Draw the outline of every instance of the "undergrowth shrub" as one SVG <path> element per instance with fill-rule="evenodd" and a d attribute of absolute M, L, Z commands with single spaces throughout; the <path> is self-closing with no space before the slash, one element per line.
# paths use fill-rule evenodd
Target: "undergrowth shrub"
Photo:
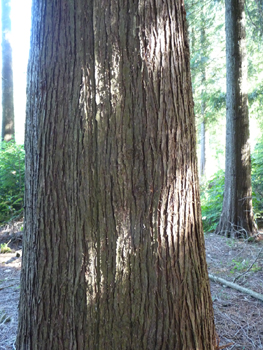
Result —
<path fill-rule="evenodd" d="M 251 157 L 252 167 L 252 175 L 251 173 L 252 181 L 252 189 L 253 207 L 253 211 L 256 219 L 261 219 L 262 221 L 263 215 L 263 137 L 261 137 L 256 145 Z"/>
<path fill-rule="evenodd" d="M 204 232 L 210 232 L 214 231 L 219 221 L 222 209 L 224 189 L 224 170 L 220 170 L 213 175 L 212 179 L 209 180 L 205 185 L 201 187 L 201 200 L 202 218 L 203 222 Z"/>
<path fill-rule="evenodd" d="M 0 155 L 0 223 L 6 222 L 10 220 L 18 218 L 23 215 L 24 186 L 25 168 L 24 162 L 25 156 L 24 147 L 15 143 L 16 142 L 1 142 Z"/>

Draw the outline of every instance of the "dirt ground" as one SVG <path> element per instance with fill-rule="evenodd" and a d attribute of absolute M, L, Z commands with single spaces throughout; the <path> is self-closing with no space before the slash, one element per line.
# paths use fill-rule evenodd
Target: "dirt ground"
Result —
<path fill-rule="evenodd" d="M 15 349 L 14 343 L 15 343 L 18 319 L 18 303 L 19 299 L 20 277 L 22 246 L 22 232 L 21 230 L 23 223 L 22 221 L 2 228 L 0 232 L 0 244 L 8 243 L 8 246 L 12 248 L 12 252 L 10 253 L 0 254 L 0 350 L 8 350 Z"/>
<path fill-rule="evenodd" d="M 231 344 L 224 348 L 228 350 L 258 350 L 263 349 L 263 302 L 246 294 L 220 284 L 211 281 L 211 290 L 214 306 L 215 323 L 220 342 L 220 348 L 227 344 Z M 263 241 L 253 242 L 251 243 L 230 239 L 212 234 L 205 235 L 206 245 L 207 261 L 209 273 L 232 282 L 236 279 L 235 283 L 259 293 L 263 294 Z M 12 249 L 12 253 L 0 254 L 0 350 L 8 350 L 15 349 L 15 342 L 17 326 L 17 310 L 19 298 L 20 270 L 21 266 L 22 228 L 23 222 L 7 226 L 0 231 L 0 244 L 8 243 Z"/>

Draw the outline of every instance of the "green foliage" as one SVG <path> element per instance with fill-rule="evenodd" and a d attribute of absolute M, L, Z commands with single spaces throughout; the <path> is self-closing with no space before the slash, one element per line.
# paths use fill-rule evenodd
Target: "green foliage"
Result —
<path fill-rule="evenodd" d="M 15 144 L 15 142 L 2 142 L 0 152 L 0 222 L 2 223 L 21 216 L 23 212 L 24 184 L 25 171 L 24 160 L 25 156 L 24 147 L 20 145 Z"/>
<path fill-rule="evenodd" d="M 263 0 L 247 0 L 245 4 L 246 18 L 246 33 L 247 41 L 246 39 L 248 56 L 247 57 L 248 63 L 248 90 L 249 108 L 249 112 L 250 118 L 262 121 L 263 113 L 262 107 L 263 99 L 263 88 L 262 84 L 263 72 L 263 62 L 262 57 L 263 43 L 262 39 L 263 33 Z"/>
<path fill-rule="evenodd" d="M 229 271 L 232 273 L 236 272 L 234 271 L 239 271 L 239 272 L 247 270 L 249 266 L 249 261 L 246 260 L 240 261 L 233 259 L 232 262 L 234 263 L 234 267 Z"/>
<path fill-rule="evenodd" d="M 261 138 L 256 145 L 251 157 L 252 165 L 252 186 L 253 208 L 254 214 L 256 219 L 261 218 L 263 217 L 263 160 L 262 162 L 263 156 L 263 137 L 261 137 Z"/>
<path fill-rule="evenodd" d="M 263 0 L 247 0 L 245 4 L 246 15 L 248 26 L 250 29 L 251 33 L 255 39 L 255 40 L 259 40 L 262 38 L 263 32 Z"/>
<path fill-rule="evenodd" d="M 232 269 L 230 271 L 231 273 L 235 273 L 235 271 L 242 272 L 243 272 L 249 269 L 250 265 L 250 261 L 245 259 L 243 261 L 239 260 L 237 260 L 233 259 L 232 261 L 234 265 Z M 261 268 L 258 264 L 254 264 L 250 270 L 250 271 L 255 272 L 256 272 L 262 269 Z"/>
<path fill-rule="evenodd" d="M 236 248 L 237 247 L 236 242 L 236 240 L 232 238 L 228 238 L 226 242 L 227 245 L 232 249 Z"/>
<path fill-rule="evenodd" d="M 0 249 L 0 253 L 3 254 L 11 252 L 11 250 L 8 246 L 8 243 L 3 243 L 5 244 L 1 244 Z"/>
<path fill-rule="evenodd" d="M 259 101 L 261 104 L 263 101 L 263 86 L 261 85 L 254 87 L 253 91 L 248 94 L 248 99 L 251 106 L 254 102 Z"/>
<path fill-rule="evenodd" d="M 209 232 L 214 231 L 218 223 L 220 215 L 221 215 L 223 199 L 224 187 L 224 171 L 220 170 L 214 174 L 213 178 L 206 183 L 206 185 L 201 188 L 201 201 L 202 215 L 204 231 Z"/>
<path fill-rule="evenodd" d="M 225 111 L 226 105 L 225 100 L 226 88 L 225 77 L 226 73 L 225 64 L 225 48 L 224 1 L 209 0 L 202 0 L 198 2 L 193 0 L 185 0 L 188 25 L 188 31 L 189 35 L 191 60 L 190 59 L 194 105 L 194 109 L 196 118 L 197 140 L 197 152 L 199 157 L 202 157 L 201 152 L 201 142 L 203 138 L 201 131 L 201 126 L 205 124 L 206 140 L 207 145 L 205 157 L 209 163 L 213 162 L 218 165 L 211 167 L 216 171 L 222 167 L 222 157 L 215 154 L 218 152 L 224 152 L 224 141 L 222 142 L 223 129 L 225 122 Z M 205 174 L 210 176 L 212 171 L 210 167 L 209 174 Z"/>

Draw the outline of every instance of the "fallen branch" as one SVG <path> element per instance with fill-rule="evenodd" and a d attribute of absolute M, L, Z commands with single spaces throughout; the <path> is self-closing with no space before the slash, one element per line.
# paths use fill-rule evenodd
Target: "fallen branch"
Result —
<path fill-rule="evenodd" d="M 235 289 L 244 293 L 248 294 L 253 297 L 262 301 L 263 301 L 263 295 L 246 288 L 232 282 L 230 282 L 226 280 L 215 276 L 211 274 L 209 274 L 209 278 L 213 281 L 227 286 L 231 288 Z"/>
<path fill-rule="evenodd" d="M 2 287 L 1 286 L 0 291 L 5 289 L 8 288 L 9 288 L 16 285 L 17 284 L 13 284 L 8 286 Z"/>

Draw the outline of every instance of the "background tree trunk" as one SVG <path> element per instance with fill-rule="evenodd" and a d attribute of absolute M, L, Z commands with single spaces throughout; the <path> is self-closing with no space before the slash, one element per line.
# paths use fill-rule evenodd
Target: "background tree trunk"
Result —
<path fill-rule="evenodd" d="M 203 116 L 203 119 L 201 123 L 200 142 L 201 143 L 200 152 L 200 178 L 201 184 L 204 180 L 205 181 L 206 162 L 206 128 L 205 119 Z"/>
<path fill-rule="evenodd" d="M 248 102 L 247 99 L 247 66 L 245 36 L 245 23 L 244 0 L 225 0 L 226 42 L 226 58 L 227 80 L 227 92 L 226 103 L 227 107 L 226 118 L 226 154 L 225 187 L 222 214 L 216 232 L 230 237 L 241 237 L 254 234 L 255 228 L 255 224 L 252 211 L 251 166 L 249 136 Z"/>
<path fill-rule="evenodd" d="M 11 27 L 10 10 L 11 12 L 10 0 L 1 0 L 2 8 L 2 140 L 9 141 L 14 138 L 15 134 L 14 125 L 14 113 L 13 90 L 13 79 L 12 56 L 12 49 L 10 40 L 11 38 Z"/>
<path fill-rule="evenodd" d="M 201 82 L 202 86 L 201 101 L 201 121 L 200 144 L 200 179 L 201 183 L 205 181 L 206 169 L 206 102 L 205 98 L 206 86 L 206 67 L 204 63 L 201 66 Z M 201 19 L 201 24 L 202 24 L 200 40 L 201 42 L 201 49 L 202 61 L 206 62 L 207 53 L 206 42 L 206 31 L 205 27 L 206 25 L 204 13 L 204 8 L 202 8 Z M 202 5 L 205 6 L 205 4 Z"/>
<path fill-rule="evenodd" d="M 17 340 L 17 350 L 89 349 L 96 350 L 140 349 L 207 350 L 216 348 L 212 304 L 206 262 L 199 199 L 193 105 L 190 76 L 189 56 L 184 7 L 180 1 L 166 3 L 151 1 L 76 1 L 52 4 L 46 0 L 34 0 L 33 5 L 33 30 L 28 82 L 27 137 L 25 234 L 21 288 L 19 330 Z"/>

